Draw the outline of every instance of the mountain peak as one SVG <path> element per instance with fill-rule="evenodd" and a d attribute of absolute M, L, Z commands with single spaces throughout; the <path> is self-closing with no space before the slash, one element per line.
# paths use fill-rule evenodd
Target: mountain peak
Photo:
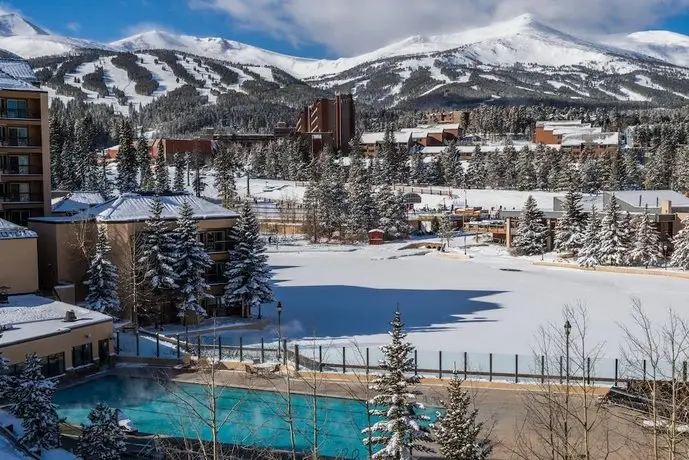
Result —
<path fill-rule="evenodd" d="M 0 14 L 0 36 L 8 37 L 13 36 L 49 35 L 49 33 L 37 26 L 33 24 L 21 16 L 15 13 Z"/>

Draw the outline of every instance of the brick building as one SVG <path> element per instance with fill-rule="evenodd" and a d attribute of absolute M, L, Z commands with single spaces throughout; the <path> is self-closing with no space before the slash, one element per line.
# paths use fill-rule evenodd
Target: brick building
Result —
<path fill-rule="evenodd" d="M 351 94 L 343 95 L 338 95 L 333 99 L 318 99 L 309 107 L 304 107 L 298 116 L 295 128 L 297 134 L 308 138 L 312 153 L 317 154 L 328 144 L 335 150 L 347 151 L 349 142 L 355 136 L 355 104 Z"/>
<path fill-rule="evenodd" d="M 555 145 L 559 145 L 562 152 L 568 152 L 579 153 L 584 149 L 587 144 L 593 147 L 596 154 L 600 154 L 604 152 L 613 152 L 619 149 L 620 143 L 620 137 L 618 132 L 604 132 L 601 127 L 592 127 L 590 123 L 583 123 L 580 121 L 568 121 L 541 121 L 537 122 L 534 132 L 533 141 L 538 144 Z"/>

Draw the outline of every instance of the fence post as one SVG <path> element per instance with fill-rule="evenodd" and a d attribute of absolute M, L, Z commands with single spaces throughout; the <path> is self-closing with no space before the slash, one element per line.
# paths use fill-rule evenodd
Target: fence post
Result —
<path fill-rule="evenodd" d="M 687 380 L 687 361 L 684 361 L 683 364 L 683 381 L 686 382 Z"/>
<path fill-rule="evenodd" d="M 439 379 L 442 379 L 442 351 L 439 351 L 439 368 L 438 366 L 439 372 Z"/>
<path fill-rule="evenodd" d="M 543 384 L 545 380 L 545 359 L 544 355 L 541 355 L 541 383 Z"/>
<path fill-rule="evenodd" d="M 370 365 L 369 353 L 369 349 L 367 346 L 366 351 L 366 373 L 367 377 L 369 375 Z"/>
<path fill-rule="evenodd" d="M 643 379 L 645 382 L 646 378 L 646 374 L 647 376 L 646 369 L 646 359 L 644 359 L 643 362 Z"/>
<path fill-rule="evenodd" d="M 239 361 L 242 362 L 243 360 L 243 338 L 241 335 L 239 338 Z"/>
<path fill-rule="evenodd" d="M 519 363 L 518 358 L 518 354 L 515 354 L 515 383 L 518 383 L 518 367 Z"/>
<path fill-rule="evenodd" d="M 198 355 L 199 359 L 200 358 L 202 354 L 201 349 L 201 335 L 197 336 Z"/>
<path fill-rule="evenodd" d="M 493 355 L 491 352 L 489 355 L 489 381 L 493 382 L 492 381 L 493 365 Z"/>
<path fill-rule="evenodd" d="M 288 357 L 287 356 L 287 339 L 283 339 L 283 355 L 284 365 L 287 366 Z"/>
<path fill-rule="evenodd" d="M 176 336 L 176 343 L 177 359 L 181 358 L 180 357 L 180 337 L 178 333 Z"/>
<path fill-rule="evenodd" d="M 561 385 L 563 382 L 563 358 L 564 357 L 560 356 L 559 361 L 559 379 Z"/>
<path fill-rule="evenodd" d="M 463 360 L 464 378 L 466 381 L 467 377 L 467 352 L 464 352 L 463 355 Z"/>
<path fill-rule="evenodd" d="M 346 351 L 346 349 L 343 345 L 342 350 L 342 364 L 343 374 L 346 373 L 346 359 L 345 355 Z"/>
<path fill-rule="evenodd" d="M 295 365 L 296 371 L 299 371 L 300 367 L 299 358 L 299 345 L 297 344 L 294 345 L 295 359 Z"/>
<path fill-rule="evenodd" d="M 261 363 L 264 363 L 265 361 L 265 355 L 264 340 L 265 339 L 261 338 L 261 347 L 260 351 L 261 355 Z"/>
<path fill-rule="evenodd" d="M 322 345 L 319 345 L 319 372 L 323 372 L 323 368 L 322 351 Z"/>
<path fill-rule="evenodd" d="M 418 354 L 416 348 L 414 351 L 414 375 L 418 375 Z"/>
<path fill-rule="evenodd" d="M 120 331 L 117 331 L 116 334 L 116 353 L 119 354 L 120 354 Z"/>
<path fill-rule="evenodd" d="M 591 365 L 590 357 L 587 357 L 587 384 L 590 385 L 591 383 L 590 365 Z"/>
<path fill-rule="evenodd" d="M 615 358 L 615 363 L 614 382 L 614 386 L 617 386 L 618 382 L 618 358 Z"/>
<path fill-rule="evenodd" d="M 136 356 L 139 357 L 140 355 L 140 350 L 139 337 L 139 333 L 137 332 L 135 336 L 136 338 Z"/>

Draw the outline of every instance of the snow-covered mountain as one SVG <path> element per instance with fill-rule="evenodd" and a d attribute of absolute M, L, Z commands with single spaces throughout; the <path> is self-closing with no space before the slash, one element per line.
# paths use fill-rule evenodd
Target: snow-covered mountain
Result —
<path fill-rule="evenodd" d="M 228 90 L 266 97 L 266 91 L 276 91 L 299 84 L 300 103 L 309 87 L 315 92 L 351 91 L 360 101 L 374 105 L 455 105 L 501 99 L 522 101 L 541 100 L 645 102 L 668 105 L 689 99 L 689 37 L 670 32 L 654 31 L 582 39 L 560 31 L 527 14 L 484 27 L 436 36 L 414 36 L 362 55 L 337 59 L 309 59 L 285 55 L 223 38 L 203 38 L 158 31 L 145 32 L 107 44 L 53 35 L 14 15 L 0 16 L 0 48 L 28 58 L 68 53 L 90 48 L 89 62 L 66 56 L 63 60 L 73 59 L 64 73 L 77 77 L 64 82 L 87 92 L 79 77 L 94 71 L 96 64 L 105 60 L 105 83 L 125 86 L 125 92 L 134 92 L 134 85 L 127 84 L 122 68 L 112 64 L 112 54 L 126 52 L 135 53 L 139 62 L 159 83 L 155 98 L 179 86 L 180 79 L 196 86 L 201 94 L 219 95 Z M 161 64 L 155 50 L 167 50 L 168 65 Z M 48 61 L 38 59 L 33 62 L 39 67 L 47 65 Z M 228 78 L 223 66 L 239 76 Z M 284 94 L 275 94 L 282 104 L 285 100 Z M 61 60 L 57 58 L 50 61 L 52 68 Z M 224 73 L 226 85 L 218 84 Z"/>

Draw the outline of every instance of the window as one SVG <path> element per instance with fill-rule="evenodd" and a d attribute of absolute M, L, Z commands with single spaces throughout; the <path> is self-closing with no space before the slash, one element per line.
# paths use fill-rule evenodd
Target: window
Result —
<path fill-rule="evenodd" d="M 82 345 L 73 347 L 72 353 L 73 355 L 73 367 L 76 367 L 89 364 L 93 361 L 92 343 L 88 343 Z"/>
<path fill-rule="evenodd" d="M 6 213 L 6 220 L 7 220 L 18 225 L 26 227 L 28 224 L 28 220 L 30 216 L 30 210 L 7 210 Z"/>
<path fill-rule="evenodd" d="M 30 174 L 29 161 L 29 155 L 13 155 L 11 156 L 4 156 L 0 157 L 0 171 L 6 174 Z"/>
<path fill-rule="evenodd" d="M 6 187 L 6 191 L 5 196 L 6 201 L 19 202 L 27 202 L 31 201 L 30 184 L 28 183 L 8 183 Z"/>
<path fill-rule="evenodd" d="M 64 352 L 43 357 L 40 359 L 42 366 L 42 370 L 44 377 L 54 377 L 59 375 L 64 374 L 65 368 L 65 363 Z"/>
<path fill-rule="evenodd" d="M 224 316 L 224 311 L 222 301 L 222 296 L 216 296 L 211 298 L 205 299 L 202 302 L 203 307 L 206 311 L 207 317 Z"/>
<path fill-rule="evenodd" d="M 28 128 L 18 127 L 8 127 L 8 146 L 17 146 L 24 147 L 29 145 Z"/>
<path fill-rule="evenodd" d="M 206 282 L 209 284 L 223 284 L 227 282 L 227 279 L 225 275 L 226 262 L 214 262 L 213 264 L 206 273 Z"/>
<path fill-rule="evenodd" d="M 203 232 L 199 233 L 199 239 L 204 245 L 206 252 L 224 252 L 231 249 L 231 245 L 229 241 L 229 230 L 224 229 L 213 231 Z"/>
<path fill-rule="evenodd" d="M 6 103 L 6 118 L 28 118 L 28 104 L 26 100 L 8 99 Z"/>

